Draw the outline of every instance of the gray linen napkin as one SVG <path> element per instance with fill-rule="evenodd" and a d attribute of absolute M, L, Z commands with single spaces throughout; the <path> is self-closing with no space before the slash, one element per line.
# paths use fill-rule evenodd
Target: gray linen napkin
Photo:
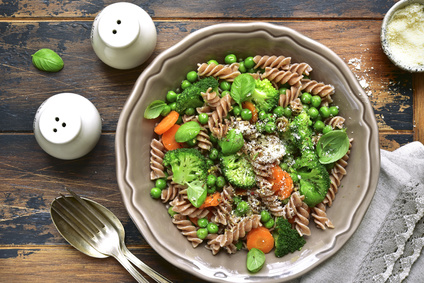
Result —
<path fill-rule="evenodd" d="M 420 256 L 424 242 L 424 146 L 418 142 L 412 142 L 392 152 L 381 150 L 381 168 L 379 181 L 375 195 L 363 220 L 355 233 L 341 249 L 332 257 L 307 274 L 292 282 L 402 282 L 424 282 L 424 255 Z"/>

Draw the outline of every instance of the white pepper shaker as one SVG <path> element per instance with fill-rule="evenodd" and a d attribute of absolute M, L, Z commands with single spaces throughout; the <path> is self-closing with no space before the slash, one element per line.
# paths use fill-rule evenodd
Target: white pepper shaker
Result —
<path fill-rule="evenodd" d="M 110 5 L 105 8 L 98 14 L 93 23 L 91 34 L 91 40 L 92 46 L 97 56 L 106 64 L 117 69 L 130 69 L 138 66 L 145 62 L 151 55 L 156 45 L 157 37 L 156 28 L 150 16 L 140 7 L 134 4 L 125 2 L 119 2 Z"/>
<path fill-rule="evenodd" d="M 101 135 L 102 124 L 100 115 L 95 106 L 87 99 L 80 95 L 72 93 L 60 93 L 49 98 L 41 104 L 36 113 L 33 126 L 35 138 L 42 149 L 52 156 L 60 159 L 69 160 L 80 158 L 90 152 L 97 143 Z"/>

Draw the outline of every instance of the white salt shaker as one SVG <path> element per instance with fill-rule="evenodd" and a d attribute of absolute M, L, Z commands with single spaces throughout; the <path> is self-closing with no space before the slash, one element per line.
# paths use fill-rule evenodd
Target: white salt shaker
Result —
<path fill-rule="evenodd" d="M 119 2 L 110 5 L 105 8 L 98 14 L 93 23 L 91 34 L 91 40 L 92 46 L 97 56 L 106 64 L 117 69 L 130 69 L 138 66 L 145 62 L 151 55 L 156 45 L 157 35 L 155 26 L 150 16 L 140 7 L 134 4 L 125 2 Z"/>
<path fill-rule="evenodd" d="M 42 149 L 52 156 L 61 159 L 68 160 L 80 158 L 90 152 L 97 143 L 100 137 L 102 125 L 101 118 L 95 106 L 87 99 L 80 95 L 72 93 L 60 93 L 49 98 L 41 104 L 36 113 L 33 126 L 35 138 Z"/>

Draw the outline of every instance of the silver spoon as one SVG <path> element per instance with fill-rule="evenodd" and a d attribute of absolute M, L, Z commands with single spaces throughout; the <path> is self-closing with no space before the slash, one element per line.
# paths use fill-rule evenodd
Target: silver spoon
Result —
<path fill-rule="evenodd" d="M 124 244 L 125 232 L 124 228 L 118 218 L 110 211 L 101 205 L 88 199 L 80 197 L 71 191 L 67 190 L 73 195 L 69 197 L 62 196 L 57 198 L 52 202 L 50 211 L 52 220 L 58 231 L 70 244 L 83 253 L 90 256 L 98 258 L 105 258 L 112 255 L 140 282 L 148 282 L 142 275 L 138 273 L 126 259 L 130 260 L 133 264 L 139 268 L 157 282 L 171 282 L 145 264 L 132 254 Z M 117 243 L 120 250 L 115 253 L 111 253 L 108 247 L 99 245 L 105 238 L 109 238 L 114 234 L 118 236 Z M 120 257 L 120 253 L 125 258 Z"/>

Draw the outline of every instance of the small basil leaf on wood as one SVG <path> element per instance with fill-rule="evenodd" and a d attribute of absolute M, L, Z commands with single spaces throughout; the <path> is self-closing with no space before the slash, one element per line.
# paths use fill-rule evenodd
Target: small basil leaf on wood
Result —
<path fill-rule="evenodd" d="M 249 74 L 241 74 L 235 78 L 231 86 L 230 94 L 233 99 L 241 106 L 242 103 L 248 99 L 248 98 L 254 90 L 255 88 L 255 79 Z"/>
<path fill-rule="evenodd" d="M 247 268 L 250 272 L 255 273 L 260 271 L 264 265 L 265 261 L 266 258 L 264 253 L 260 250 L 256 248 L 253 248 L 248 252 L 246 262 Z"/>
<path fill-rule="evenodd" d="M 35 53 L 32 56 L 32 62 L 34 66 L 38 69 L 42 71 L 51 72 L 57 72 L 61 70 L 64 66 L 64 63 L 62 59 L 57 53 L 50 49 L 45 48 L 39 50 Z"/>
<path fill-rule="evenodd" d="M 144 113 L 144 118 L 149 119 L 154 119 L 158 117 L 160 117 L 159 116 L 163 110 L 167 105 L 164 101 L 160 100 L 155 100 L 147 107 Z"/>
<path fill-rule="evenodd" d="M 319 161 L 323 164 L 329 164 L 335 162 L 344 156 L 348 152 L 350 143 L 347 135 L 345 131 L 341 130 L 337 130 L 335 131 L 331 131 L 323 135 L 319 140 L 316 147 L 318 156 L 319 156 Z"/>
<path fill-rule="evenodd" d="M 235 154 L 238 151 L 243 147 L 244 143 L 243 134 L 239 133 L 234 129 L 233 129 L 228 132 L 228 133 L 223 139 L 219 140 L 218 144 L 221 148 L 221 150 L 222 154 L 227 155 Z"/>
<path fill-rule="evenodd" d="M 180 126 L 175 135 L 175 141 L 180 142 L 178 143 L 186 142 L 190 140 L 195 138 L 199 133 L 201 129 L 201 126 L 195 121 L 192 121 L 185 123 Z"/>
<path fill-rule="evenodd" d="M 190 202 L 197 208 L 198 208 L 203 204 L 206 199 L 207 195 L 207 191 L 206 187 L 204 183 L 200 181 L 194 181 L 190 183 L 187 183 L 188 187 L 187 192 L 187 196 Z"/>

